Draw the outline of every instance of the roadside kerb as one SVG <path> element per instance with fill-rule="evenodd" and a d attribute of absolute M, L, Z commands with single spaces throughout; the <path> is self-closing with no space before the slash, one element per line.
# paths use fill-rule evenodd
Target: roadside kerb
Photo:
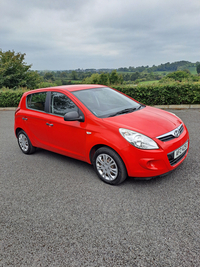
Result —
<path fill-rule="evenodd" d="M 194 104 L 185 104 L 181 105 L 155 105 L 154 107 L 162 109 L 176 109 L 174 110 L 179 109 L 177 110 L 186 109 L 198 109 L 200 108 L 200 104 L 192 105 Z"/>

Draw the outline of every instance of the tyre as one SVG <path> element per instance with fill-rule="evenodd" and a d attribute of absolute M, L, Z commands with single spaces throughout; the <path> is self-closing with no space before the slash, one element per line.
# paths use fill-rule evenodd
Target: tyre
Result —
<path fill-rule="evenodd" d="M 94 154 L 92 163 L 95 170 L 100 179 L 106 183 L 113 185 L 116 185 L 121 183 L 126 179 L 127 175 L 126 167 L 125 166 L 120 156 L 113 150 L 107 147 L 101 147 Z"/>
<path fill-rule="evenodd" d="M 23 153 L 27 154 L 31 154 L 34 153 L 36 148 L 32 146 L 32 145 L 26 133 L 22 130 L 20 130 L 17 136 L 19 146 Z"/>

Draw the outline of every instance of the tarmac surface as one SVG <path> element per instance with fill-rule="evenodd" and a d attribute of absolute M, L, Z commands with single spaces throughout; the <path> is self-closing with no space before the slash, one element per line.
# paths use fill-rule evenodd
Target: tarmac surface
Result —
<path fill-rule="evenodd" d="M 1 251 L 0 266 L 28 267 L 49 266 L 63 267 L 80 266 L 98 266 L 162 267 L 200 267 L 200 109 L 185 109 L 183 110 L 168 110 L 178 115 L 185 123 L 190 133 L 190 150 L 187 158 L 175 171 L 162 178 L 157 178 L 147 181 L 141 181 L 129 178 L 122 184 L 118 186 L 111 186 L 100 181 L 91 166 L 83 162 L 39 149 L 32 155 L 24 155 L 19 148 L 13 131 L 14 117 L 14 111 L 0 111 L 0 193 Z"/>

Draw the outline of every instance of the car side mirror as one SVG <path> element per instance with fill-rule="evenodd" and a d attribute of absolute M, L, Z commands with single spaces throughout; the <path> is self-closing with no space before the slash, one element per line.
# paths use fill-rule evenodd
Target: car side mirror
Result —
<path fill-rule="evenodd" d="M 79 115 L 77 111 L 73 111 L 66 113 L 64 116 L 64 121 L 77 121 L 84 122 L 84 115 Z"/>

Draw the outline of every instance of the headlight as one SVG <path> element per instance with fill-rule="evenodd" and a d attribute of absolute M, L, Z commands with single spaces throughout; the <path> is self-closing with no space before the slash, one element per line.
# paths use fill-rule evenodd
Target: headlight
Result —
<path fill-rule="evenodd" d="M 154 149 L 159 149 L 159 148 L 156 142 L 150 138 L 144 135 L 134 131 L 122 128 L 120 128 L 119 131 L 122 136 L 130 143 L 136 147 L 141 149 L 145 149 L 149 150 Z"/>

